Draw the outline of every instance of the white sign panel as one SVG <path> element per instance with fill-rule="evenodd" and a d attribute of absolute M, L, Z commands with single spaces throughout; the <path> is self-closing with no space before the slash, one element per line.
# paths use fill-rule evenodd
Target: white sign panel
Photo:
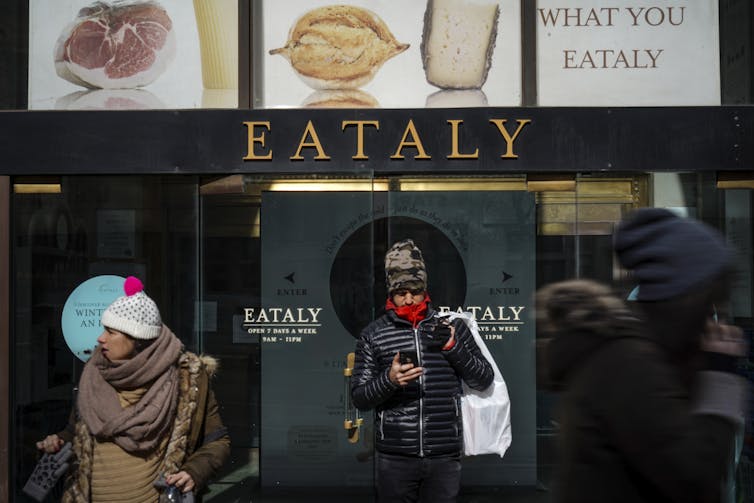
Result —
<path fill-rule="evenodd" d="M 301 107 L 396 108 L 498 106 L 519 106 L 521 102 L 521 31 L 520 0 L 351 0 L 347 5 L 327 0 L 262 1 L 262 22 L 253 29 L 263 29 L 263 46 L 257 54 L 256 66 L 264 71 L 261 92 L 255 98 L 255 107 Z"/>
<path fill-rule="evenodd" d="M 538 103 L 543 106 L 661 106 L 720 105 L 720 89 L 718 13 L 718 0 L 679 0 L 674 2 L 658 1 L 640 2 L 625 0 L 609 3 L 599 0 L 537 0 L 537 61 Z"/>
<path fill-rule="evenodd" d="M 236 0 L 29 0 L 29 76 L 28 93 L 29 109 L 86 110 L 114 110 L 236 107 L 237 103 L 237 28 L 238 20 Z"/>

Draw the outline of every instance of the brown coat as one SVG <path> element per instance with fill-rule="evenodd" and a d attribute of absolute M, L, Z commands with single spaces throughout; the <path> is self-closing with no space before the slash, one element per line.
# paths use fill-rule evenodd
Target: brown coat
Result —
<path fill-rule="evenodd" d="M 195 491 L 201 490 L 223 465 L 230 454 L 230 440 L 218 412 L 218 406 L 210 386 L 210 380 L 217 367 L 216 359 L 184 352 L 179 359 L 180 373 L 180 388 L 179 399 L 170 439 L 167 444 L 163 464 L 159 472 L 168 474 L 183 470 L 190 474 L 196 485 Z M 93 440 L 85 424 L 73 416 L 67 428 L 57 435 L 65 440 L 73 442 L 73 449 L 77 459 L 71 466 L 66 483 L 66 488 L 62 502 L 88 502 L 92 469 Z"/>

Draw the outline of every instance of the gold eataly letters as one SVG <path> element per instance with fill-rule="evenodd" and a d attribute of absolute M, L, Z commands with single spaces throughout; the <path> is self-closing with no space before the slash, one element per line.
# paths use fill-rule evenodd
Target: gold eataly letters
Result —
<path fill-rule="evenodd" d="M 273 159 L 273 151 L 267 144 L 267 135 L 272 129 L 270 121 L 244 121 L 243 125 L 247 128 L 247 152 L 242 160 L 249 161 L 269 161 Z M 415 150 L 414 160 L 431 160 L 431 156 L 426 150 L 413 120 L 409 118 L 400 141 L 390 159 L 397 160 L 405 159 L 403 152 L 407 147 Z M 292 161 L 306 160 L 302 153 L 306 149 L 313 149 L 313 160 L 330 160 L 313 123 L 310 119 L 306 125 L 293 155 L 288 158 Z M 530 123 L 532 119 L 515 119 L 515 130 L 509 131 L 506 119 L 490 119 L 489 123 L 493 125 L 500 134 L 504 143 L 504 149 L 499 158 L 506 159 L 517 159 L 518 155 L 514 153 L 514 145 L 524 127 Z M 376 120 L 342 120 L 341 130 L 356 129 L 356 148 L 352 159 L 356 161 L 365 161 L 369 159 L 365 151 L 365 128 L 380 129 L 380 122 Z M 450 152 L 446 157 L 450 160 L 479 159 L 479 147 L 472 152 L 461 152 L 459 137 L 463 120 L 447 119 L 451 132 Z"/>

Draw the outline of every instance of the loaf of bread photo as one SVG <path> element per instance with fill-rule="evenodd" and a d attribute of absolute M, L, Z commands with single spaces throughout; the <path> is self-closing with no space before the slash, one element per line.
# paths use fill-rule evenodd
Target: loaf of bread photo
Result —
<path fill-rule="evenodd" d="M 408 49 L 409 45 L 399 43 L 379 16 L 366 9 L 349 5 L 334 5 L 314 9 L 307 12 L 296 21 L 291 29 L 285 46 L 268 51 L 272 55 L 280 55 L 288 59 L 292 67 L 305 83 L 314 89 L 356 89 L 370 82 L 380 68 L 387 60 Z"/>

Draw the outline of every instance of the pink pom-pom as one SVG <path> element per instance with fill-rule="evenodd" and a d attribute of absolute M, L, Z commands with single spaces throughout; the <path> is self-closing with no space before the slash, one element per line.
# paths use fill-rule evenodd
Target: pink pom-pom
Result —
<path fill-rule="evenodd" d="M 143 291 L 144 287 L 142 282 L 137 278 L 133 276 L 129 276 L 125 281 L 124 286 L 124 290 L 127 296 L 130 296 L 142 291 Z"/>

